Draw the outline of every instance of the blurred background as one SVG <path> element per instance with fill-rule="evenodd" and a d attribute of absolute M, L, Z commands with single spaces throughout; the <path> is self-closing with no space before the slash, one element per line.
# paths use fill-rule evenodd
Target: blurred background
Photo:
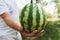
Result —
<path fill-rule="evenodd" d="M 38 0 L 38 4 L 39 3 L 42 5 L 46 12 L 47 18 L 47 24 L 45 28 L 45 30 L 43 34 L 43 36 L 37 36 L 36 39 L 33 40 L 60 40 L 60 0 Z M 30 3 L 31 0 L 16 0 L 19 10 L 21 10 L 26 4 Z M 24 36 L 23 39 L 23 40 L 27 40 Z"/>

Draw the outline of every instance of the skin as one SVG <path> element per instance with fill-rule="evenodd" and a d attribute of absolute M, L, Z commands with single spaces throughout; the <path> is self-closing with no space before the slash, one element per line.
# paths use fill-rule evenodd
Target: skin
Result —
<path fill-rule="evenodd" d="M 0 15 L 0 16 L 5 22 L 8 26 L 18 31 L 23 35 L 27 37 L 31 37 L 36 36 L 37 32 L 38 34 L 37 30 L 35 30 L 31 33 L 28 33 L 24 31 L 22 25 L 21 27 L 20 23 L 16 22 L 11 16 L 9 12 L 4 12 L 4 13 Z M 44 32 L 42 31 L 44 30 L 40 31 L 40 33 Z"/>

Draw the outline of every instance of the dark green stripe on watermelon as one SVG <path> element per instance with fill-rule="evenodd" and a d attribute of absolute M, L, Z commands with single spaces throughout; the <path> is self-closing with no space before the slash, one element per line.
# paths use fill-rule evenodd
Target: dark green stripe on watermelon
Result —
<path fill-rule="evenodd" d="M 23 27 L 24 29 L 24 23 L 23 19 L 25 15 L 25 12 L 27 8 L 27 6 L 26 6 L 23 8 L 24 10 L 23 9 L 20 15 L 20 20 L 21 24 Z"/>
<path fill-rule="evenodd" d="M 36 29 L 37 31 L 40 26 L 40 15 L 38 7 L 36 5 Z"/>
<path fill-rule="evenodd" d="M 30 33 L 31 31 L 31 30 L 33 19 L 32 12 L 33 14 L 33 4 L 31 2 L 29 9 L 29 13 L 27 21 L 28 21 L 28 29 Z"/>
<path fill-rule="evenodd" d="M 43 19 L 42 29 L 44 29 L 46 24 L 46 14 L 45 9 L 44 11 L 42 7 L 42 9 Z"/>

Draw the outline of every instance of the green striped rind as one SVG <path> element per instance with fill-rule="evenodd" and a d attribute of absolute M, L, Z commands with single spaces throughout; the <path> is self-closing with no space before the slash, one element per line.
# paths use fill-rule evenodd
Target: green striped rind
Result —
<path fill-rule="evenodd" d="M 41 27 L 43 23 L 43 19 L 44 21 L 43 17 L 42 10 L 40 6 L 38 5 L 37 4 L 37 8 L 40 14 L 40 20 L 39 24 L 40 26 L 36 29 L 39 31 L 43 28 Z"/>
<path fill-rule="evenodd" d="M 33 14 L 33 19 L 32 22 L 33 20 L 31 30 L 32 31 L 36 29 L 36 4 L 33 4 L 33 11 L 32 16 Z"/>
<path fill-rule="evenodd" d="M 31 28 L 33 24 L 32 21 L 33 23 L 33 3 L 31 3 L 29 7 L 28 18 L 27 20 L 28 22 L 27 26 L 28 24 L 28 28 L 29 32 L 31 32 Z"/>
<path fill-rule="evenodd" d="M 24 23 L 23 19 L 25 15 L 24 11 L 25 12 L 27 7 L 26 6 L 22 9 L 25 9 L 23 10 L 22 11 L 20 14 L 19 18 L 20 22 L 24 29 L 25 29 L 24 26 L 25 23 Z"/>
<path fill-rule="evenodd" d="M 27 21 L 29 13 L 28 14 L 30 5 L 27 5 L 27 10 L 26 8 L 24 19 L 23 19 L 25 23 L 24 22 L 24 27 L 27 32 L 29 32 L 28 25 L 27 26 L 28 22 L 29 21 Z M 23 8 L 23 10 L 24 10 L 24 9 Z"/>
<path fill-rule="evenodd" d="M 42 8 L 43 19 L 45 20 L 43 20 L 42 29 L 44 29 L 47 22 L 47 18 L 45 10 Z"/>
<path fill-rule="evenodd" d="M 40 9 L 42 8 L 40 7 L 36 4 L 31 3 L 27 5 L 23 8 L 23 9 L 21 13 L 20 19 L 22 20 L 20 20 L 22 25 L 23 26 L 25 31 L 27 32 L 31 32 L 36 29 L 36 30 L 40 31 L 43 27 L 44 29 L 44 27 L 46 23 L 46 19 L 45 15 L 46 17 L 44 10 Z"/>
<path fill-rule="evenodd" d="M 36 29 L 37 31 L 40 26 L 40 15 L 39 11 L 40 11 L 37 5 L 36 8 Z"/>
<path fill-rule="evenodd" d="M 27 20 L 29 10 L 29 6 L 31 5 L 26 5 L 21 12 L 20 16 L 20 20 L 22 27 L 23 25 L 24 31 L 25 29 L 28 33 L 28 29 Z"/>

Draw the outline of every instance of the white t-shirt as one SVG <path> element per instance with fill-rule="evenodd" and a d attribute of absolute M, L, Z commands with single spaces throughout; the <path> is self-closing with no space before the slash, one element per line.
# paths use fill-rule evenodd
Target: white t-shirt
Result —
<path fill-rule="evenodd" d="M 11 14 L 12 18 L 17 21 L 19 20 L 19 15 L 18 8 L 15 2 L 15 0 L 0 0 L 0 15 L 7 11 Z M 0 18 L 0 36 L 4 35 L 12 37 L 16 37 L 17 35 L 17 31 L 11 28 L 5 23 L 1 17 Z M 21 38 L 21 35 L 20 36 Z"/>

